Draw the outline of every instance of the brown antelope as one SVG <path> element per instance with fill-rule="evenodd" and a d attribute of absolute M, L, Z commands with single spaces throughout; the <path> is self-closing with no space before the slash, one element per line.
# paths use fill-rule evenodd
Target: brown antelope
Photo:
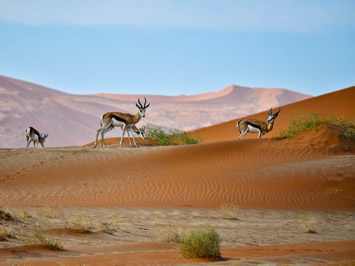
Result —
<path fill-rule="evenodd" d="M 27 144 L 26 148 L 28 148 L 29 144 L 33 141 L 34 148 L 36 146 L 34 145 L 40 143 L 43 149 L 44 148 L 44 144 L 45 140 L 48 136 L 48 134 L 40 134 L 37 130 L 32 127 L 30 127 L 26 129 L 26 138 Z"/>
<path fill-rule="evenodd" d="M 145 103 L 148 101 L 144 97 L 145 100 L 143 106 L 141 103 L 139 98 L 136 104 L 137 109 L 138 107 L 138 112 L 134 115 L 126 113 L 116 112 L 110 112 L 106 113 L 101 116 L 101 128 L 97 130 L 96 139 L 94 146 L 95 149 L 97 145 L 98 136 L 101 132 L 101 146 L 107 147 L 104 141 L 104 134 L 109 131 L 116 127 L 121 127 L 123 131 L 120 143 L 121 147 L 123 139 L 125 131 L 130 131 L 132 135 L 135 147 L 137 147 L 134 137 L 134 133 L 133 132 L 135 128 L 136 131 L 138 130 L 135 125 L 139 122 L 142 117 L 144 118 L 146 109 L 151 105 Z"/>
<path fill-rule="evenodd" d="M 258 138 L 262 137 L 264 138 L 266 133 L 270 132 L 273 128 L 274 121 L 278 115 L 281 109 L 279 107 L 279 109 L 276 113 L 272 114 L 272 107 L 268 112 L 268 117 L 267 122 L 251 119 L 244 119 L 240 121 L 238 121 L 236 127 L 239 129 L 240 133 L 239 139 L 242 139 L 248 132 L 255 133 L 259 133 Z"/>

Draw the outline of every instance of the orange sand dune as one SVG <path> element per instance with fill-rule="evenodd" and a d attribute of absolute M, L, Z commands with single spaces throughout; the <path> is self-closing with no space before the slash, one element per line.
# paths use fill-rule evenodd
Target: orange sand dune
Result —
<path fill-rule="evenodd" d="M 344 140 L 338 134 L 337 128 L 325 127 L 318 132 L 308 131 L 294 139 L 278 140 L 273 139 L 257 140 L 231 141 L 179 147 L 162 147 L 120 148 L 116 145 L 109 146 L 105 149 L 88 147 L 76 147 L 37 149 L 0 149 L 0 157 L 2 165 L 0 172 L 0 202 L 6 206 L 33 206 L 44 205 L 67 206 L 121 206 L 178 207 L 186 206 L 201 207 L 219 207 L 225 203 L 251 208 L 342 209 L 355 209 L 355 167 L 354 144 L 348 152 L 343 149 Z"/>
<path fill-rule="evenodd" d="M 320 96 L 304 100 L 294 103 L 286 105 L 281 107 L 281 111 L 278 117 L 275 121 L 273 130 L 265 136 L 270 138 L 279 136 L 281 131 L 287 129 L 290 121 L 295 117 L 296 117 L 300 114 L 307 112 L 316 112 L 327 115 L 338 115 L 344 118 L 355 117 L 355 106 L 354 102 L 355 96 L 355 86 Z M 204 128 L 193 131 L 190 133 L 200 136 L 203 142 L 210 142 L 230 140 L 236 139 L 240 136 L 239 131 L 236 127 L 237 121 L 246 118 L 256 119 L 266 121 L 267 117 L 267 111 L 236 119 L 230 121 Z M 245 137 L 246 139 L 251 138 L 257 138 L 257 134 L 248 133 Z"/>

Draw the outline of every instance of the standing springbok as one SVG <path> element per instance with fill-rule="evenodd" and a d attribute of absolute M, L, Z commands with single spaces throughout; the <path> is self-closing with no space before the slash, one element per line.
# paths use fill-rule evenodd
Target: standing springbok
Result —
<path fill-rule="evenodd" d="M 39 142 L 41 144 L 42 148 L 44 148 L 44 144 L 45 140 L 48 136 L 48 134 L 40 134 L 39 131 L 38 131 L 32 127 L 30 127 L 26 129 L 26 138 L 27 144 L 26 148 L 28 148 L 29 144 L 33 141 L 34 148 L 36 143 L 37 143 L 37 146 Z"/>
<path fill-rule="evenodd" d="M 134 115 L 126 113 L 116 112 L 110 112 L 106 113 L 101 116 L 101 124 L 102 124 L 101 128 L 97 130 L 96 139 L 94 146 L 95 149 L 97 145 L 98 136 L 101 132 L 101 146 L 107 147 L 104 141 L 104 134 L 109 131 L 116 127 L 121 127 L 123 131 L 120 144 L 122 146 L 123 137 L 126 131 L 126 127 L 131 131 L 135 147 L 137 147 L 134 137 L 133 128 L 137 129 L 135 126 L 140 120 L 143 116 L 144 119 L 146 109 L 150 106 L 150 102 L 147 106 L 147 102 L 146 97 L 143 106 L 141 103 L 139 98 L 136 104 L 137 109 L 138 107 L 138 112 Z"/>
<path fill-rule="evenodd" d="M 251 119 L 244 119 L 240 121 L 238 121 L 236 127 L 239 129 L 240 133 L 239 139 L 242 139 L 248 132 L 255 133 L 259 133 L 258 138 L 262 137 L 264 138 L 266 133 L 270 132 L 273 128 L 274 121 L 278 115 L 281 109 L 279 107 L 279 109 L 276 113 L 272 114 L 272 107 L 268 112 L 268 117 L 267 122 Z"/>

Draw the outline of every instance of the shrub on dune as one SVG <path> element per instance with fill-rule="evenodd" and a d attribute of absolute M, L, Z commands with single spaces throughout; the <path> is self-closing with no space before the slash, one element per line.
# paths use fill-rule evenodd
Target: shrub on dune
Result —
<path fill-rule="evenodd" d="M 343 147 L 347 150 L 349 147 L 351 141 L 355 141 L 355 117 L 353 117 L 348 119 L 344 119 L 338 116 L 334 115 L 328 116 L 330 117 L 314 112 L 310 113 L 306 113 L 298 116 L 298 118 L 294 119 L 290 122 L 289 127 L 287 130 L 282 131 L 280 137 L 283 138 L 293 138 L 298 134 L 306 130 L 311 129 L 316 131 L 324 124 L 332 125 L 341 129 L 342 135 L 346 138 L 346 142 Z"/>
<path fill-rule="evenodd" d="M 148 138 L 152 139 L 156 141 L 158 145 L 166 146 L 171 145 L 183 145 L 196 144 L 199 142 L 197 138 L 191 137 L 189 136 L 187 132 L 178 130 L 171 130 L 168 132 L 163 130 L 162 128 L 154 126 L 147 126 L 146 129 L 147 135 L 146 133 L 146 138 Z"/>

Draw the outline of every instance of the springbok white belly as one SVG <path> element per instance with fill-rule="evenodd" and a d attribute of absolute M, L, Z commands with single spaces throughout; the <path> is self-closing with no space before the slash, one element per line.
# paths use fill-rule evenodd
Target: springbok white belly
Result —
<path fill-rule="evenodd" d="M 32 139 L 31 137 L 32 141 L 37 142 L 39 141 L 39 136 L 35 134 L 33 134 Z"/>
<path fill-rule="evenodd" d="M 116 127 L 119 127 L 124 128 L 122 127 L 126 124 L 124 122 L 116 120 L 115 118 L 112 118 L 112 125 Z"/>
<path fill-rule="evenodd" d="M 248 131 L 252 133 L 259 133 L 260 132 L 259 128 L 254 127 L 250 125 L 248 125 Z"/>

